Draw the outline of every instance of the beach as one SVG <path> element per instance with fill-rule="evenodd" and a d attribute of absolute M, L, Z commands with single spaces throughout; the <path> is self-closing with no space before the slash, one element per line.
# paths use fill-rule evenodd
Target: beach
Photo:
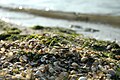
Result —
<path fill-rule="evenodd" d="M 14 1 L 8 0 L 9 1 L 4 0 L 0 0 L 0 80 L 120 80 L 120 25 L 119 0 L 117 1 L 113 0 L 109 1 L 110 0 L 103 1 L 93 0 L 93 3 L 89 0 L 76 0 L 72 1 L 66 0 L 61 0 L 61 3 L 57 0 L 50 1 L 48 0 L 40 0 L 32 1 L 34 0 L 23 1 L 21 0 L 18 4 L 18 0 L 12 0 Z"/>
<path fill-rule="evenodd" d="M 42 80 L 40 79 L 49 80 L 79 80 L 91 80 L 98 79 L 98 80 L 102 79 L 106 79 L 119 80 L 120 76 L 119 74 L 120 62 L 119 63 L 120 57 L 119 56 L 120 51 L 120 47 L 117 43 L 108 41 L 102 41 L 91 38 L 87 38 L 80 34 L 78 34 L 74 31 L 69 29 L 58 28 L 58 27 L 54 28 L 46 27 L 37 25 L 30 28 L 17 28 L 18 26 L 16 25 L 7 23 L 3 21 L 0 21 L 0 26 L 3 31 L 3 32 L 0 36 L 0 66 L 0 79 L 15 80 L 26 80 L 24 79 L 31 80 Z M 26 32 L 28 31 L 29 33 Z"/>

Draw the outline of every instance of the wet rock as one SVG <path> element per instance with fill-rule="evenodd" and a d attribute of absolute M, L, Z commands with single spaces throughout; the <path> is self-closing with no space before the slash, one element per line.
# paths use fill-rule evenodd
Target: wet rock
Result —
<path fill-rule="evenodd" d="M 82 29 L 82 26 L 78 25 L 72 25 L 69 27 L 74 28 Z"/>
<path fill-rule="evenodd" d="M 88 32 L 99 32 L 99 30 L 90 28 L 87 28 L 83 31 Z"/>

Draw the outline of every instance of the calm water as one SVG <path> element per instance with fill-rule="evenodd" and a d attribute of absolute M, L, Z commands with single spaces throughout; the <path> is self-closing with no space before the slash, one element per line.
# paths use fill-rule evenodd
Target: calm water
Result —
<path fill-rule="evenodd" d="M 38 9 L 56 10 L 58 11 L 73 12 L 87 13 L 98 14 L 103 14 L 116 15 L 120 15 L 120 0 L 0 0 L 0 6 L 15 7 L 22 7 Z M 88 23 L 84 22 L 71 21 L 56 19 L 47 18 L 39 16 L 37 16 L 30 14 L 17 12 L 13 12 L 5 10 L 0 8 L 0 19 L 13 23 L 21 25 L 29 26 L 39 24 L 39 25 L 48 26 L 56 26 L 61 27 L 70 28 L 70 25 L 76 25 L 81 26 L 84 28 L 82 29 L 72 28 L 75 30 L 79 33 L 81 33 L 87 36 L 92 37 L 99 39 L 106 40 L 117 40 L 120 44 L 120 28 L 115 28 L 109 25 L 101 24 Z M 94 32 L 96 33 L 90 32 L 86 32 L 83 30 L 87 28 L 91 28 L 99 30 L 99 32 Z"/>
<path fill-rule="evenodd" d="M 20 6 L 33 8 L 38 9 L 46 9 L 57 10 L 64 11 L 75 12 L 88 13 L 103 14 L 109 14 L 116 15 L 120 15 L 120 0 L 0 0 L 0 5 L 12 7 Z"/>

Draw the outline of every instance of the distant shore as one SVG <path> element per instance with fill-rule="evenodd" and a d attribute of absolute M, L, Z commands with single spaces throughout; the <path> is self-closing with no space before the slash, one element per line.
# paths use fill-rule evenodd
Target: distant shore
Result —
<path fill-rule="evenodd" d="M 10 11 L 23 12 L 35 15 L 47 17 L 61 19 L 71 20 L 78 21 L 82 21 L 91 22 L 95 23 L 93 22 L 102 23 L 118 26 L 120 26 L 120 16 L 116 16 L 106 15 L 90 14 L 85 14 L 79 13 L 69 12 L 55 11 L 47 10 L 49 11 L 44 10 L 40 10 L 28 8 L 21 8 L 17 7 L 19 8 L 14 8 L 4 7 L 0 6 L 1 9 L 10 10 Z"/>

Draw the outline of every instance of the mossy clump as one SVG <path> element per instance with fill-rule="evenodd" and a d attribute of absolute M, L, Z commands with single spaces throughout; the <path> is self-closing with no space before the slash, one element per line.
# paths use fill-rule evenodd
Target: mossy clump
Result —
<path fill-rule="evenodd" d="M 20 29 L 16 28 L 12 27 L 14 28 L 8 28 L 3 30 L 5 30 L 7 34 L 20 34 L 22 31 Z"/>
<path fill-rule="evenodd" d="M 4 34 L 0 34 L 0 40 L 5 40 L 6 38 L 12 36 L 10 34 L 2 33 Z"/>

